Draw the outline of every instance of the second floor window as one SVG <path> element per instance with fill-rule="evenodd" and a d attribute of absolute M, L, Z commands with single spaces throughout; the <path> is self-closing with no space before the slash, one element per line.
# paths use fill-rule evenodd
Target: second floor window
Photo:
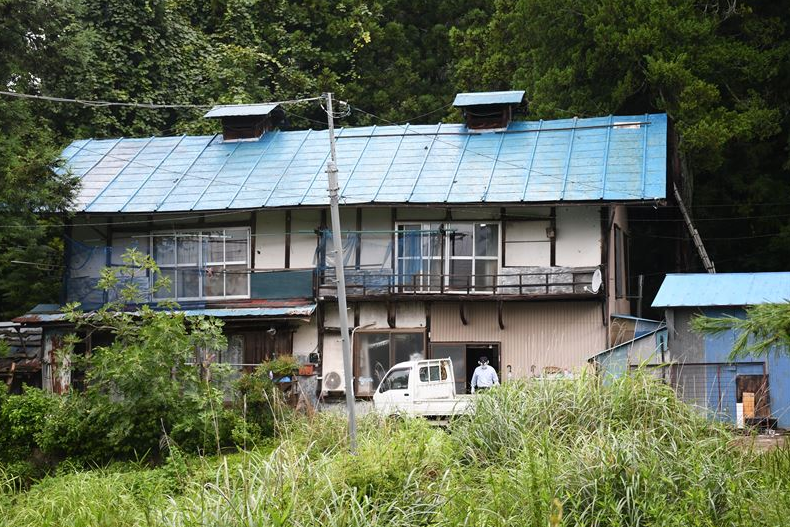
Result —
<path fill-rule="evenodd" d="M 431 223 L 406 223 L 398 225 L 397 270 L 401 286 L 423 291 L 455 290 L 466 291 L 491 291 L 495 284 L 499 266 L 499 223 L 452 222 L 447 224 Z"/>
<path fill-rule="evenodd" d="M 171 287 L 169 291 L 162 289 L 156 293 L 155 299 L 242 298 L 249 296 L 249 263 L 250 231 L 246 228 L 195 230 L 155 233 L 151 236 L 151 254 L 159 266 L 162 274 L 170 279 Z"/>

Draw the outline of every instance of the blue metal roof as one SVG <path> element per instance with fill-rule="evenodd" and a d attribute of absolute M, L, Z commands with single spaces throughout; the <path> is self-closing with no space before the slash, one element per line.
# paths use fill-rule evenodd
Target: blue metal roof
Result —
<path fill-rule="evenodd" d="M 230 307 L 222 308 L 178 308 L 175 312 L 183 313 L 187 316 L 207 316 L 221 318 L 255 317 L 278 318 L 309 318 L 316 309 L 316 304 L 299 305 L 235 308 Z M 14 319 L 14 322 L 23 324 L 54 323 L 66 321 L 66 314 L 58 310 L 51 313 L 35 312 L 35 310 Z"/>
<path fill-rule="evenodd" d="M 499 91 L 495 92 L 484 92 L 458 93 L 452 105 L 456 107 L 462 107 L 480 105 L 503 104 L 520 104 L 524 97 L 525 91 Z"/>
<path fill-rule="evenodd" d="M 266 103 L 264 104 L 225 105 L 215 106 L 203 116 L 206 118 L 234 117 L 237 116 L 261 116 L 270 114 L 279 105 L 275 103 Z"/>
<path fill-rule="evenodd" d="M 634 201 L 666 198 L 667 142 L 667 115 L 666 114 L 511 123 L 505 132 L 471 132 L 461 124 L 415 125 L 337 129 L 337 152 L 342 204 L 468 204 L 539 203 L 569 201 Z M 77 201 L 77 211 L 90 213 L 199 211 L 269 207 L 328 206 L 325 166 L 329 156 L 328 131 L 273 131 L 252 142 L 224 142 L 221 136 L 196 136 L 76 140 L 63 151 L 66 169 L 82 179 Z"/>
<path fill-rule="evenodd" d="M 215 308 L 193 309 L 180 309 L 187 316 L 205 316 L 221 318 L 252 317 L 310 317 L 316 309 L 316 303 L 302 306 L 274 307 L 234 308 Z"/>
<path fill-rule="evenodd" d="M 766 273 L 676 274 L 667 275 L 660 288 L 652 305 L 654 307 L 733 306 L 742 306 L 769 303 L 782 303 L 790 301 L 790 272 L 770 272 Z"/>

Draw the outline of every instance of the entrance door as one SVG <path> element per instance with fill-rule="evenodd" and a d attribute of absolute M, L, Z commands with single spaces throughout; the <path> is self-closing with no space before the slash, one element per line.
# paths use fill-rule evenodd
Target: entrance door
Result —
<path fill-rule="evenodd" d="M 768 375 L 738 375 L 736 378 L 736 403 L 743 403 L 743 416 L 746 419 L 770 417 L 770 411 L 768 385 Z"/>
<path fill-rule="evenodd" d="M 471 379 L 480 357 L 485 355 L 489 360 L 489 365 L 494 368 L 501 380 L 499 343 L 484 344 L 476 343 L 432 343 L 430 347 L 431 352 L 430 359 L 448 358 L 452 359 L 455 381 L 456 393 L 461 394 L 469 393 L 471 389 Z"/>
<path fill-rule="evenodd" d="M 471 387 L 471 381 L 475 369 L 479 364 L 480 358 L 484 356 L 488 358 L 490 367 L 493 367 L 497 374 L 501 377 L 499 361 L 499 344 L 477 345 L 468 344 L 466 348 L 466 364 L 468 365 L 466 373 L 466 386 Z"/>

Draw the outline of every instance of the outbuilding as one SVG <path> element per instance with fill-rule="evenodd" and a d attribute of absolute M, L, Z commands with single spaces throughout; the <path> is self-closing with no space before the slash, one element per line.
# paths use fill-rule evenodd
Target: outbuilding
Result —
<path fill-rule="evenodd" d="M 767 303 L 784 303 L 790 301 L 790 272 L 764 273 L 676 274 L 667 275 L 652 305 L 656 308 L 664 308 L 667 328 L 666 376 L 683 400 L 709 410 L 720 419 L 740 426 L 752 422 L 776 424 L 781 428 L 790 428 L 790 349 L 776 349 L 764 356 L 730 357 L 737 332 L 733 330 L 717 335 L 704 335 L 694 332 L 690 326 L 692 319 L 699 315 L 718 317 L 746 317 L 746 307 Z"/>

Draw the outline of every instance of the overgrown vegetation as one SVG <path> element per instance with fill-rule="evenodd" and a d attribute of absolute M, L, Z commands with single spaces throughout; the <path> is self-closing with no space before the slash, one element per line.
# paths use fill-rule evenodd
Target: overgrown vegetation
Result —
<path fill-rule="evenodd" d="M 187 318 L 175 303 L 160 304 L 156 309 L 139 302 L 159 288 L 169 286 L 151 257 L 131 248 L 123 256 L 124 266 L 103 269 L 100 285 L 112 300 L 96 311 L 82 312 L 77 304 L 66 306 L 66 317 L 86 336 L 103 333 L 111 337 L 111 344 L 93 347 L 89 356 L 79 356 L 73 351 L 81 338 L 70 335 L 64 348 L 57 353 L 59 368 L 84 373 L 84 388 L 56 396 L 28 386 L 22 395 L 8 396 L 4 384 L 0 388 L 0 459 L 6 475 L 22 485 L 54 469 L 60 462 L 81 466 L 129 460 L 159 461 L 174 450 L 192 455 L 221 452 L 255 445 L 274 435 L 274 412 L 284 412 L 282 397 L 273 380 L 293 370 L 295 363 L 290 357 L 262 363 L 255 372 L 230 383 L 230 368 L 216 362 L 216 351 L 227 345 L 220 320 L 201 316 Z M 145 278 L 149 274 L 157 278 L 152 287 Z M 226 404 L 226 396 L 232 396 L 233 404 Z"/>
<path fill-rule="evenodd" d="M 646 374 L 636 374 L 603 386 L 590 376 L 572 381 L 528 381 L 511 383 L 478 397 L 475 413 L 442 430 L 421 419 L 391 420 L 368 415 L 361 419 L 358 456 L 347 453 L 344 415 L 325 411 L 312 417 L 289 415 L 279 417 L 277 448 L 189 461 L 177 455 L 160 468 L 109 467 L 87 472 L 69 471 L 46 479 L 25 493 L 7 489 L 0 499 L 0 515 L 7 525 L 86 525 L 229 526 L 292 525 L 366 526 L 459 525 L 520 526 L 712 526 L 731 525 L 768 526 L 787 525 L 789 450 L 782 448 L 764 454 L 734 445 L 731 433 L 677 400 L 670 388 Z"/>

